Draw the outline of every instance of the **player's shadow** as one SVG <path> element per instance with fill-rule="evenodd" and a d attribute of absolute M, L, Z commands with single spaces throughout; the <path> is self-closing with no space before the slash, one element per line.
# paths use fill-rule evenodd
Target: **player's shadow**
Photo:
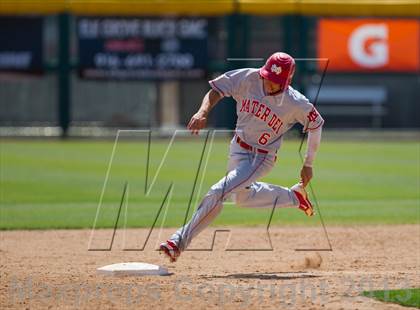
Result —
<path fill-rule="evenodd" d="M 303 272 L 264 272 L 262 273 L 242 273 L 223 275 L 203 276 L 203 278 L 212 278 L 235 279 L 250 279 L 271 280 L 286 280 L 299 279 L 312 278 L 316 278 L 320 277 L 320 276 L 307 273 Z"/>

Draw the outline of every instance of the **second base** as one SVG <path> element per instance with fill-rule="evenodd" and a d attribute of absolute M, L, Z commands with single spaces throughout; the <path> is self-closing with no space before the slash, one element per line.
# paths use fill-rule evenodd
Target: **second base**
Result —
<path fill-rule="evenodd" d="M 131 262 L 127 263 L 120 263 L 104 266 L 96 269 L 99 274 L 118 276 L 130 276 L 136 275 L 134 276 L 153 275 L 169 275 L 168 270 L 164 267 L 156 265 L 146 263 L 138 262 Z"/>

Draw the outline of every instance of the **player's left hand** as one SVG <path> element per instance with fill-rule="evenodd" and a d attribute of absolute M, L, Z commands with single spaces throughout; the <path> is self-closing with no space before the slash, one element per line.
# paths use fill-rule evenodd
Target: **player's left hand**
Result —
<path fill-rule="evenodd" d="M 305 187 L 306 187 L 308 183 L 309 183 L 313 176 L 313 171 L 312 167 L 304 166 L 303 166 L 300 173 L 301 177 L 301 182 L 304 188 Z"/>

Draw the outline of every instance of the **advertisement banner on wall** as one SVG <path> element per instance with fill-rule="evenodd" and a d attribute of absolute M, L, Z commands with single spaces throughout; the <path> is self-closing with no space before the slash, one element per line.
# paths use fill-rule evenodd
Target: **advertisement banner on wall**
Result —
<path fill-rule="evenodd" d="M 12 72 L 35 73 L 41 73 L 43 69 L 43 21 L 42 17 L 16 17 L 0 16 L 0 72 Z"/>
<path fill-rule="evenodd" d="M 329 58 L 328 71 L 339 72 L 417 72 L 420 70 L 420 22 L 416 20 L 392 19 L 320 19 L 318 26 L 318 58 Z M 325 64 L 319 62 L 320 70 L 322 70 Z"/>
<path fill-rule="evenodd" d="M 191 79 L 204 77 L 208 60 L 207 54 L 208 22 L 206 18 L 128 18 L 78 17 L 77 22 L 77 29 L 79 48 L 79 70 L 81 77 L 91 79 L 135 80 L 142 79 Z"/>

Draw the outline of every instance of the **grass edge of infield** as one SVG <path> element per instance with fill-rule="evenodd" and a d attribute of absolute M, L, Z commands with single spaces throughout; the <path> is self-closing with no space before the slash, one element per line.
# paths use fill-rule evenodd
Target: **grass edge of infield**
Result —
<path fill-rule="evenodd" d="M 363 296 L 375 299 L 383 302 L 390 303 L 398 304 L 402 306 L 420 308 L 420 288 L 406 288 L 408 289 L 385 290 L 362 291 Z M 407 294 L 409 291 L 409 297 L 407 300 Z"/>

